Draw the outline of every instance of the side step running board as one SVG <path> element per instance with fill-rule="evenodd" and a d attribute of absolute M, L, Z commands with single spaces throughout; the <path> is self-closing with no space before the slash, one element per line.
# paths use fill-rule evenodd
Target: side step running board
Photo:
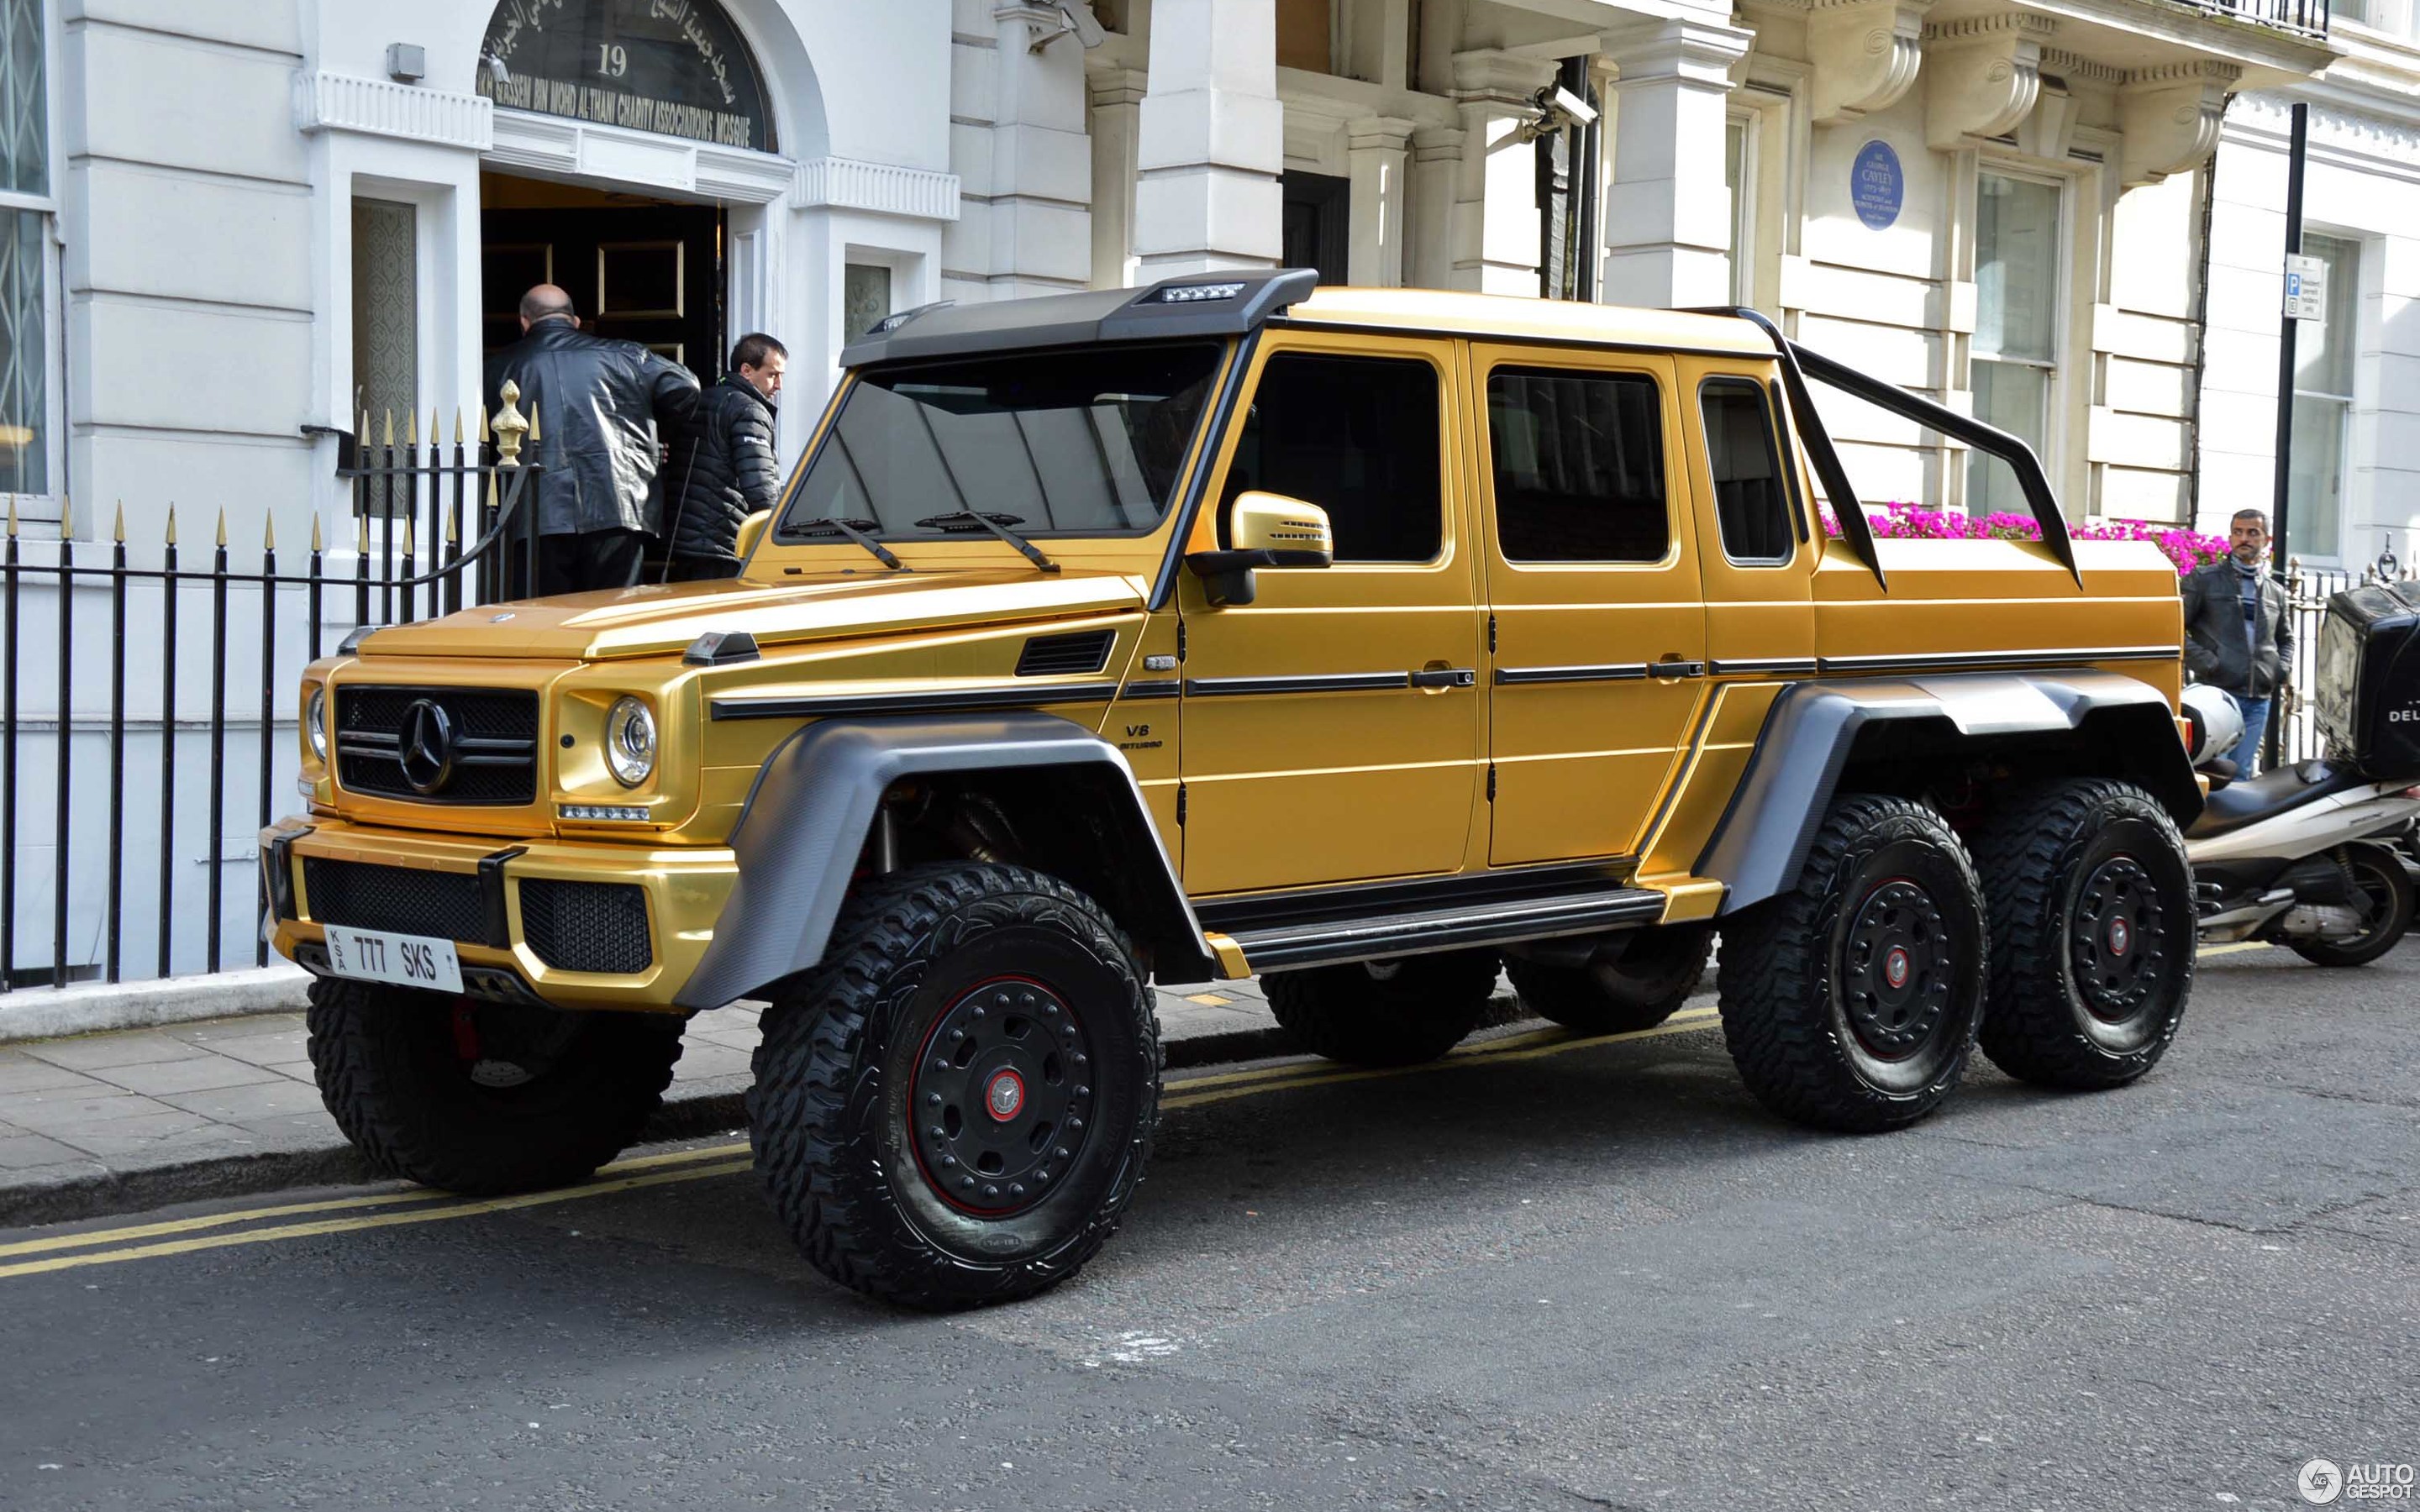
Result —
<path fill-rule="evenodd" d="M 1232 936 L 1255 971 L 1318 965 L 1590 933 L 1658 921 L 1665 908 L 1666 895 L 1652 890 L 1623 887 L 1561 895 L 1428 908 L 1340 920 L 1281 924 L 1233 931 Z"/>

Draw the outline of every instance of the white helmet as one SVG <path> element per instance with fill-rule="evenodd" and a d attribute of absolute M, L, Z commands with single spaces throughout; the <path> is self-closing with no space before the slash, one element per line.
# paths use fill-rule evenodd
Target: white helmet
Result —
<path fill-rule="evenodd" d="M 2245 723 L 2241 708 L 2233 697 L 2214 685 L 2195 684 L 2184 688 L 2180 703 L 2192 733 L 2192 763 L 2198 768 L 2231 752 L 2244 734 Z"/>

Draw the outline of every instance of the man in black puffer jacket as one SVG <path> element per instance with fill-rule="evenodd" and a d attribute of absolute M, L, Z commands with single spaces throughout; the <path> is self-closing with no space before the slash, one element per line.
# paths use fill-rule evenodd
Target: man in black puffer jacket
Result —
<path fill-rule="evenodd" d="M 730 374 L 706 392 L 686 446 L 675 452 L 671 478 L 674 485 L 667 579 L 674 581 L 734 577 L 739 570 L 737 543 L 740 523 L 751 512 L 772 509 L 780 487 L 775 441 L 776 397 L 782 390 L 787 350 L 768 334 L 743 335 L 733 349 Z"/>

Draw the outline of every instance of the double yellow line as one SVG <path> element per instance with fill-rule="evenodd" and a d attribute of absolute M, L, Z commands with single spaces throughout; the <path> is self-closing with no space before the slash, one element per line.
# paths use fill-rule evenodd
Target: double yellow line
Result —
<path fill-rule="evenodd" d="M 490 1198 L 464 1199 L 424 1189 L 315 1200 L 0 1242 L 0 1279 L 266 1242 L 393 1227 L 549 1206 L 629 1191 L 737 1174 L 752 1168 L 748 1143 L 735 1142 L 618 1161 L 580 1186 Z M 1715 1009 L 1685 1010 L 1656 1027 L 1618 1036 L 1582 1037 L 1556 1027 L 1471 1043 L 1433 1063 L 1395 1069 L 1335 1070 L 1328 1062 L 1299 1062 L 1187 1077 L 1166 1084 L 1162 1110 L 1190 1108 L 1270 1092 L 1521 1061 L 1613 1043 L 1704 1030 L 1718 1022 Z"/>

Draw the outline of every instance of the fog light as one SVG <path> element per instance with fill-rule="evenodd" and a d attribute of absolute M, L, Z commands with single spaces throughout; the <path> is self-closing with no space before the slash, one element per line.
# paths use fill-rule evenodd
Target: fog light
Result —
<path fill-rule="evenodd" d="M 645 822 L 649 816 L 647 809 L 640 806 L 566 804 L 558 806 L 559 818 L 579 821 Z"/>

